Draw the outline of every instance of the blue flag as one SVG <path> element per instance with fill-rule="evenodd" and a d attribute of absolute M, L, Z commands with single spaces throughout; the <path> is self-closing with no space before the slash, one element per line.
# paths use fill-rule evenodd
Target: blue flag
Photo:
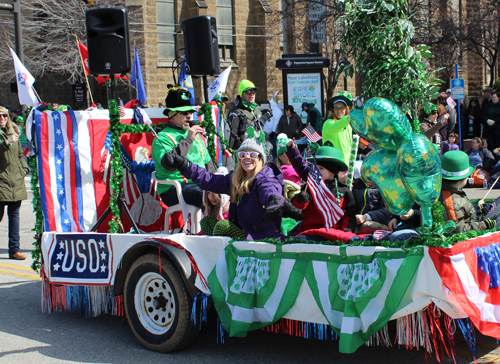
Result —
<path fill-rule="evenodd" d="M 136 97 L 141 105 L 147 100 L 147 98 L 140 64 L 138 52 L 135 46 L 135 58 L 132 71 L 131 80 L 131 84 L 136 87 Z"/>
<path fill-rule="evenodd" d="M 193 84 L 191 76 L 186 74 L 185 69 L 185 62 L 182 66 L 181 71 L 179 78 L 179 85 L 182 87 L 187 89 L 191 94 L 191 105 L 195 105 L 195 97 Z"/>

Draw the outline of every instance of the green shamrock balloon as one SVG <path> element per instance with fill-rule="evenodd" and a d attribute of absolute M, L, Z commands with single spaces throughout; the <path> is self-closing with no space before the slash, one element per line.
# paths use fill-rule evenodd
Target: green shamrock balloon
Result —
<path fill-rule="evenodd" d="M 424 135 L 412 133 L 410 123 L 395 104 L 388 100 L 380 98 L 372 98 L 364 105 L 363 109 L 355 109 L 350 112 L 349 117 L 352 127 L 361 137 L 378 146 L 378 150 L 369 154 L 363 163 L 361 171 L 363 178 L 374 185 L 379 189 L 388 208 L 394 214 L 401 215 L 409 211 L 415 200 L 421 207 L 423 225 L 430 228 L 432 224 L 431 206 L 438 200 L 441 190 L 441 167 L 439 155 L 435 147 Z"/>
<path fill-rule="evenodd" d="M 404 136 L 411 132 L 411 127 L 409 122 L 405 115 L 400 110 L 397 105 L 388 100 L 381 98 L 372 98 L 366 102 L 363 109 L 353 109 L 349 115 L 351 126 L 361 137 L 382 148 L 393 151 L 397 151 L 399 143 Z"/>
<path fill-rule="evenodd" d="M 440 195 L 441 189 L 441 180 L 442 176 L 441 171 L 440 157 L 437 150 L 428 138 L 421 134 L 411 133 L 408 137 L 404 139 L 397 152 L 398 160 L 398 170 L 404 184 L 411 197 L 421 206 L 422 220 L 424 226 L 431 227 L 432 223 L 432 219 L 431 206 L 436 202 Z M 427 224 L 430 220 L 431 224 Z"/>
<path fill-rule="evenodd" d="M 382 195 L 386 205 L 390 212 L 397 215 L 404 215 L 410 210 L 414 203 L 412 198 L 404 186 L 403 182 L 398 173 L 396 166 L 397 162 L 397 153 L 384 149 L 379 149 L 368 154 L 363 162 L 361 170 L 361 176 L 365 182 L 375 185 Z"/>

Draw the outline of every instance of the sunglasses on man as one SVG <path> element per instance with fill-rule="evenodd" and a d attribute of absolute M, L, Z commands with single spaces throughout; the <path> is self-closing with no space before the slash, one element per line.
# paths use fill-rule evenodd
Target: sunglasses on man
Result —
<path fill-rule="evenodd" d="M 250 89 L 248 90 L 243 91 L 248 95 L 255 94 L 256 94 L 256 90 L 254 89 Z"/>
<path fill-rule="evenodd" d="M 190 115 L 191 115 L 195 112 L 191 111 L 183 111 L 178 113 L 180 113 L 180 114 L 185 116 Z"/>

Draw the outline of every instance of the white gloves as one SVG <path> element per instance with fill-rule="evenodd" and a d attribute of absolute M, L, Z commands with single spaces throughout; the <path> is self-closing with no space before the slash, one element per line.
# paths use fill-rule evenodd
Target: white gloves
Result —
<path fill-rule="evenodd" d="M 487 123 L 490 127 L 491 126 L 495 125 L 495 120 L 489 119 L 488 118 Z"/>

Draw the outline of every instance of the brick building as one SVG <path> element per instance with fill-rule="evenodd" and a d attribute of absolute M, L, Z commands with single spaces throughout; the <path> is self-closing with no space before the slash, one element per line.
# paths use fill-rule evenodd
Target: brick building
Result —
<path fill-rule="evenodd" d="M 209 15 L 217 17 L 221 71 L 232 64 L 232 69 L 226 93 L 232 102 L 236 96 L 239 80 L 246 78 L 251 80 L 260 88 L 256 98 L 259 103 L 266 103 L 275 90 L 282 90 L 282 74 L 275 66 L 275 61 L 284 53 L 308 53 L 306 36 L 297 36 L 299 24 L 304 23 L 289 15 L 283 23 L 280 12 L 282 0 L 126 0 L 126 5 L 130 12 L 134 12 L 134 21 L 130 25 L 131 39 L 134 39 L 139 51 L 148 99 L 147 103 L 149 107 L 156 107 L 160 101 L 164 103 L 168 83 L 174 83 L 173 69 L 174 59 L 183 54 L 184 42 L 179 24 L 186 19 L 201 15 Z M 479 90 L 490 81 L 483 61 L 471 55 L 463 54 L 460 60 L 467 72 L 460 75 L 466 79 L 466 94 L 477 96 Z M 37 77 L 37 90 L 45 102 L 72 103 L 71 85 L 58 83 L 62 80 L 50 74 L 42 78 Z M 10 83 L 2 83 L 0 87 L 0 96 L 2 104 L 17 105 L 17 96 L 10 92 Z M 448 2 L 453 6 L 460 6 L 455 11 L 465 17 L 470 6 L 470 1 L 440 0 L 440 2 Z M 347 79 L 347 89 L 354 95 L 359 94 L 361 83 L 359 78 Z M 202 92 L 201 79 L 194 79 L 196 103 L 201 103 Z M 321 44 L 318 52 L 333 58 L 338 49 L 327 51 L 330 45 Z M 118 95 L 124 100 L 132 96 L 133 92 L 122 85 L 118 89 Z M 341 76 L 332 94 L 338 93 L 345 87 Z M 95 97 L 99 95 L 96 82 L 91 80 L 91 88 Z M 283 93 L 280 92 L 279 101 L 283 103 Z M 339 48 L 338 44 L 333 47 Z"/>

